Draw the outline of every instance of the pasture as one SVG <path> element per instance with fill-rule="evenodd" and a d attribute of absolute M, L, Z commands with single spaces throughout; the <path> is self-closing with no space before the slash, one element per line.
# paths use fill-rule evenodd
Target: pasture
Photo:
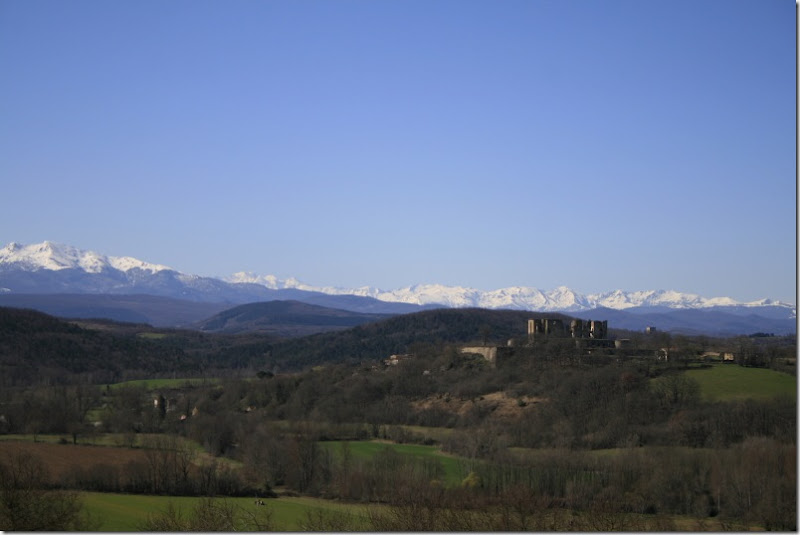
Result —
<path fill-rule="evenodd" d="M 744 367 L 733 364 L 716 364 L 710 367 L 694 369 L 685 372 L 687 376 L 695 380 L 699 385 L 703 398 L 710 401 L 729 401 L 749 399 L 764 400 L 780 396 L 788 396 L 796 399 L 797 393 L 797 382 L 796 377 L 769 369 Z"/>
<path fill-rule="evenodd" d="M 385 441 L 375 440 L 371 441 L 332 441 L 319 443 L 324 447 L 333 449 L 335 455 L 341 455 L 344 447 L 348 448 L 353 459 L 368 459 L 389 448 L 398 454 L 420 460 L 428 459 L 437 461 L 441 464 L 444 471 L 444 483 L 449 486 L 460 484 L 465 476 L 460 460 L 456 457 L 443 453 L 435 446 L 431 446 L 411 444 L 398 444 Z"/>
<path fill-rule="evenodd" d="M 218 378 L 165 378 L 163 379 L 153 379 L 131 380 L 107 385 L 109 389 L 113 390 L 128 387 L 134 387 L 143 388 L 147 390 L 151 390 L 167 388 L 180 388 L 188 385 L 195 386 L 220 383 Z"/>
<path fill-rule="evenodd" d="M 82 496 L 87 510 L 91 516 L 99 522 L 99 531 L 119 532 L 124 531 L 138 531 L 149 515 L 156 515 L 164 511 L 170 503 L 185 515 L 190 514 L 202 498 L 84 492 Z M 253 498 L 219 498 L 248 512 L 270 514 L 273 531 L 300 531 L 313 515 L 320 513 L 348 514 L 359 525 L 367 528 L 366 506 L 305 497 L 281 497 L 276 499 L 264 500 L 265 506 L 256 506 Z"/>
<path fill-rule="evenodd" d="M 271 530 L 281 532 L 330 530 L 329 526 L 319 524 L 318 517 L 328 515 L 344 516 L 348 521 L 348 528 L 364 531 L 371 531 L 367 509 L 382 511 L 388 506 L 356 504 L 305 497 L 282 497 L 275 499 L 264 500 L 265 506 L 256 506 L 253 498 L 219 498 L 225 502 L 249 513 L 269 515 Z M 84 492 L 82 496 L 87 511 L 98 524 L 97 532 L 123 532 L 140 531 L 147 518 L 164 512 L 170 504 L 181 512 L 183 516 L 189 515 L 203 498 L 119 494 Z M 630 514 L 625 517 L 625 524 L 614 524 L 618 529 L 633 530 L 643 529 L 663 531 L 715 532 L 729 530 L 743 531 L 764 530 L 761 526 L 722 522 L 718 519 L 676 515 L 650 515 Z M 540 513 L 537 517 L 570 518 L 581 519 L 586 513 L 560 509 Z"/>

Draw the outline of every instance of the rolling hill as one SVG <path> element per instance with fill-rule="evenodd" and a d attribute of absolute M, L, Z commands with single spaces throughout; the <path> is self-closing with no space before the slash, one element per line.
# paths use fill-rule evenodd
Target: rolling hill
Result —
<path fill-rule="evenodd" d="M 381 321 L 362 325 L 338 332 L 324 333 L 306 337 L 277 341 L 272 344 L 269 362 L 283 369 L 298 369 L 308 366 L 328 362 L 356 362 L 365 360 L 382 359 L 394 354 L 410 352 L 413 347 L 425 344 L 457 344 L 477 342 L 481 344 L 484 333 L 489 343 L 505 344 L 508 339 L 523 336 L 527 333 L 527 321 L 532 318 L 557 317 L 569 321 L 569 317 L 562 314 L 504 310 L 463 309 L 437 309 L 398 316 Z"/>
<path fill-rule="evenodd" d="M 107 324 L 104 329 L 83 327 L 36 311 L 0 307 L 0 384 L 7 386 L 37 382 L 56 384 L 69 382 L 72 375 L 82 375 L 87 382 L 111 382 L 122 379 L 126 371 L 138 370 L 146 374 L 172 373 L 187 374 L 196 373 L 202 369 L 200 360 L 186 352 L 182 347 L 159 340 L 151 340 L 137 336 L 137 332 L 146 331 L 149 326 L 126 324 L 122 330 L 134 329 L 133 333 L 116 332 L 112 324 Z"/>
<path fill-rule="evenodd" d="M 285 337 L 303 336 L 328 331 L 345 329 L 366 323 L 378 321 L 391 316 L 387 314 L 366 314 L 324 307 L 291 300 L 289 301 L 273 301 L 247 304 L 225 310 L 209 318 L 194 324 L 192 328 L 208 332 L 237 333 L 244 332 L 269 334 Z"/>

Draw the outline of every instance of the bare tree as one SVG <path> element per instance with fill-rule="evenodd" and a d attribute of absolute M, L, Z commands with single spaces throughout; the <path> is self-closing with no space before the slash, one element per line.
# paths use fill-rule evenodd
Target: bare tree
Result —
<path fill-rule="evenodd" d="M 84 509 L 78 493 L 62 491 L 48 490 L 49 476 L 45 467 L 39 458 L 23 450 L 18 450 L 0 462 L 0 530 L 9 531 L 89 531 L 98 527 L 96 521 L 92 519 Z"/>
<path fill-rule="evenodd" d="M 163 512 L 149 516 L 139 527 L 142 531 L 172 532 L 183 531 L 201 532 L 220 531 L 232 532 L 237 531 L 270 531 L 274 529 L 272 518 L 272 510 L 268 507 L 260 507 L 257 512 L 248 510 L 224 499 L 202 498 L 190 513 L 186 513 L 170 501 Z"/>

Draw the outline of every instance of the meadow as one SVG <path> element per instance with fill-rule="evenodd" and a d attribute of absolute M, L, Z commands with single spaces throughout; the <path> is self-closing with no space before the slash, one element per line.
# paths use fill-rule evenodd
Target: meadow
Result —
<path fill-rule="evenodd" d="M 388 506 L 377 504 L 358 504 L 307 497 L 282 497 L 265 501 L 263 508 L 255 504 L 252 498 L 219 498 L 225 503 L 249 512 L 268 514 L 272 531 L 284 532 L 299 531 L 330 531 L 330 524 L 321 524 L 320 519 L 332 519 L 341 518 L 347 530 L 373 531 L 369 518 L 369 511 L 383 513 L 389 510 Z M 181 515 L 188 515 L 203 499 L 198 497 L 180 497 L 83 492 L 82 496 L 87 512 L 96 523 L 97 531 L 108 532 L 139 532 L 148 518 L 164 513 L 170 505 L 180 511 Z M 616 526 L 622 531 L 655 525 L 659 525 L 669 531 L 717 532 L 734 529 L 741 531 L 762 531 L 762 526 L 725 523 L 717 519 L 700 519 L 682 515 L 658 516 L 634 514 L 629 516 L 627 523 Z M 563 510 L 543 511 L 538 515 L 541 520 L 551 517 L 582 519 L 581 512 Z"/>
<path fill-rule="evenodd" d="M 190 513 L 203 498 L 197 497 L 182 497 L 85 492 L 82 495 L 87 510 L 92 517 L 99 522 L 98 531 L 120 532 L 140 530 L 143 522 L 147 520 L 148 515 L 156 515 L 164 512 L 170 503 L 184 514 Z M 359 526 L 367 527 L 366 505 L 360 504 L 350 504 L 308 497 L 281 497 L 264 501 L 264 508 L 255 504 L 253 498 L 219 498 L 227 503 L 255 513 L 266 511 L 271 517 L 271 521 L 274 531 L 300 531 L 318 513 L 331 513 L 347 515 Z"/>
<path fill-rule="evenodd" d="M 763 368 L 744 367 L 732 364 L 716 364 L 709 367 L 690 369 L 685 372 L 686 376 L 694 380 L 698 383 L 702 397 L 709 401 L 729 401 L 749 399 L 764 400 L 779 396 L 789 396 L 796 400 L 797 394 L 797 377 L 769 369 Z"/>
<path fill-rule="evenodd" d="M 432 459 L 439 462 L 444 470 L 444 485 L 451 486 L 460 484 L 464 477 L 464 472 L 461 461 L 456 457 L 442 452 L 439 447 L 413 444 L 400 444 L 379 440 L 371 441 L 332 441 L 319 443 L 324 447 L 331 448 L 337 456 L 341 456 L 343 447 L 347 447 L 353 459 L 369 459 L 381 452 L 390 449 L 401 455 L 412 457 L 417 460 Z"/>
<path fill-rule="evenodd" d="M 106 385 L 109 389 L 113 390 L 130 387 L 139 388 L 143 388 L 147 390 L 151 390 L 169 388 L 180 388 L 188 386 L 201 386 L 209 384 L 220 383 L 219 379 L 211 378 L 163 378 L 159 379 L 149 379 L 133 380 L 110 384 Z"/>

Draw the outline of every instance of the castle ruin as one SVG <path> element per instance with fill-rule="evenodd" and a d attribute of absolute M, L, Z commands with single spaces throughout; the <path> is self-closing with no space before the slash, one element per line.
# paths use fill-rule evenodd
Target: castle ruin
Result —
<path fill-rule="evenodd" d="M 629 346 L 629 340 L 608 340 L 608 332 L 607 321 L 574 319 L 566 323 L 563 319 L 557 318 L 528 319 L 528 340 L 527 347 L 534 347 L 549 339 L 573 339 L 578 350 L 590 354 L 597 349 L 623 349 Z M 494 367 L 497 362 L 515 354 L 517 348 L 511 339 L 506 346 L 471 346 L 459 348 L 462 354 L 473 354 L 480 355 Z"/>
<path fill-rule="evenodd" d="M 532 319 L 528 320 L 528 336 L 529 340 L 533 341 L 543 336 L 550 337 L 570 337 L 574 339 L 588 339 L 603 340 L 607 339 L 607 321 L 573 319 L 567 326 L 562 319 L 554 318 L 546 318 L 542 319 Z"/>

